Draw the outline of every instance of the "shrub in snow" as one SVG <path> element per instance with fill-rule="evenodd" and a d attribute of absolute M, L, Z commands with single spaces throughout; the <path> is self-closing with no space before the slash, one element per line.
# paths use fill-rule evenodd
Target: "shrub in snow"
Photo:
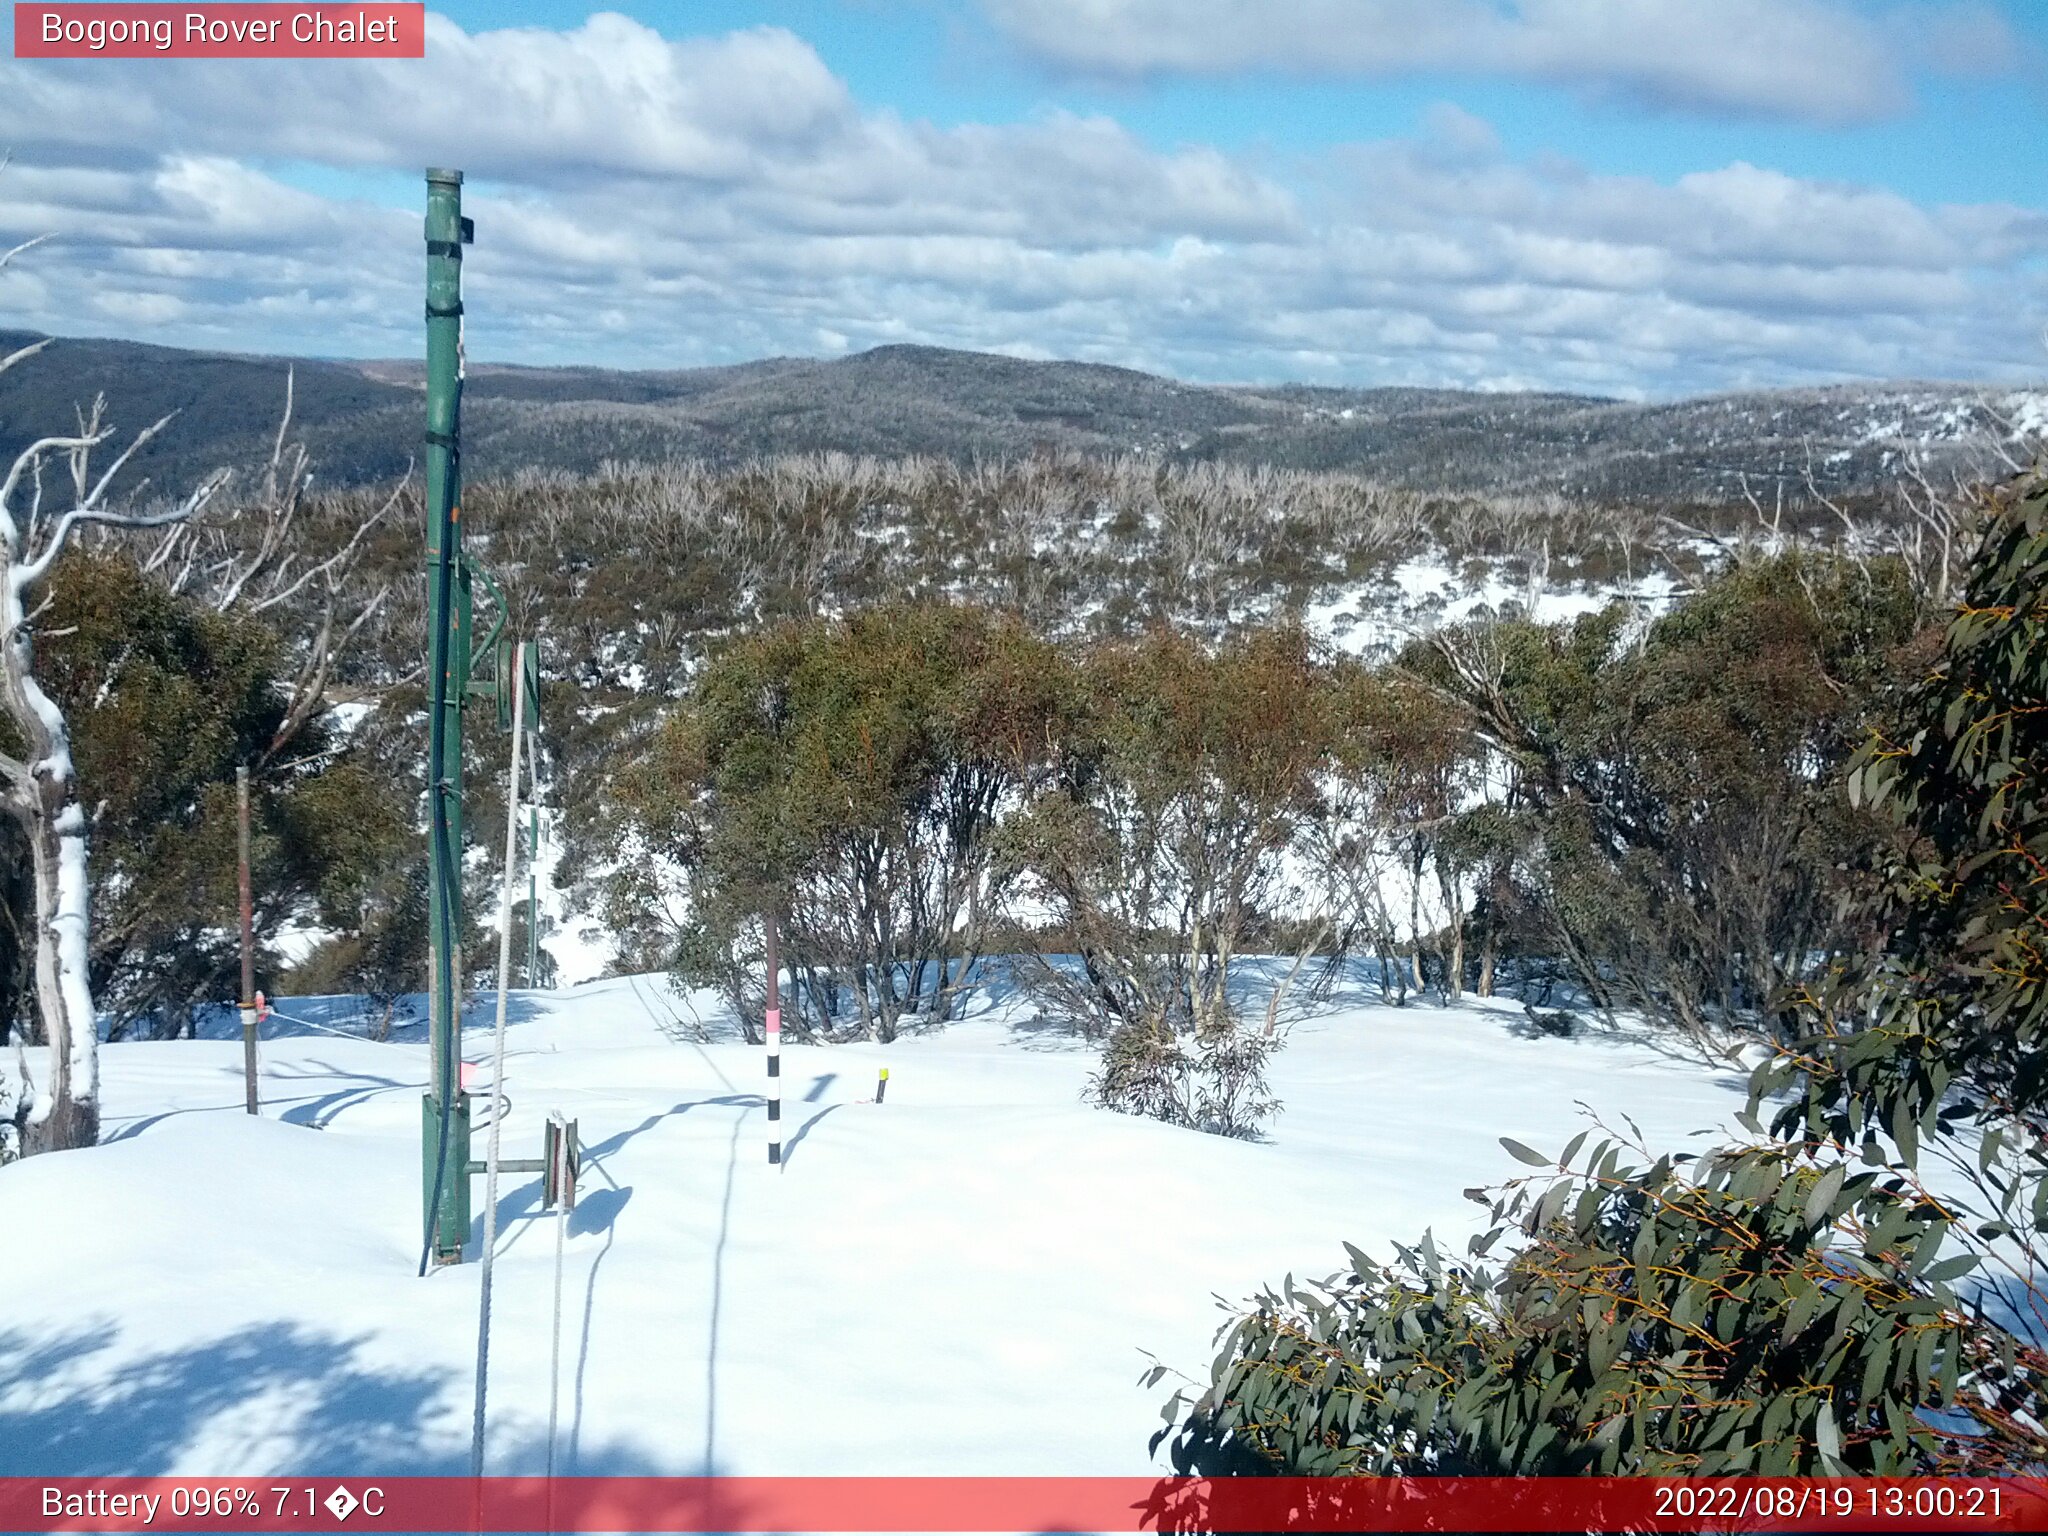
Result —
<path fill-rule="evenodd" d="M 1580 1029 L 1580 1021 L 1577 1015 L 1565 1010 L 1545 1010 L 1525 1005 L 1525 1012 L 1530 1022 L 1530 1027 L 1535 1033 L 1554 1038 L 1569 1039 L 1576 1038 Z"/>
<path fill-rule="evenodd" d="M 1220 1135 L 1250 1140 L 1282 1106 L 1270 1096 L 1264 1070 L 1277 1041 L 1245 1029 L 1232 1019 L 1192 1034 L 1178 1034 L 1153 1021 L 1132 1021 L 1113 1030 L 1104 1045 L 1101 1063 L 1087 1085 L 1091 1098 L 1102 1106 Z"/>
<path fill-rule="evenodd" d="M 1982 1260 L 1984 1304 L 2012 1323 L 2016 1335 L 1983 1370 L 1970 1409 L 1982 1433 L 1974 1454 L 1989 1468 L 2048 1466 L 2048 1119 L 2048 703 L 2048 479 L 2037 473 L 1990 495 L 1939 660 L 1906 695 L 1895 724 L 1875 734 L 1858 755 L 1849 789 L 1894 829 L 1868 922 L 1884 938 L 1797 999 L 1804 1038 L 1753 1076 L 1754 1095 L 1790 1093 L 1771 1130 L 1812 1148 L 1853 1147 L 1899 1182 L 1917 1186 L 1922 1165 L 1940 1170 L 1938 1195 L 1961 1245 Z"/>
<path fill-rule="evenodd" d="M 114 439 L 103 395 L 77 414 L 74 431 L 29 441 L 0 480 L 0 800 L 10 819 L 0 861 L 31 873 L 28 893 L 4 889 L 14 941 L 0 957 L 0 1034 L 33 1035 L 45 1049 L 33 1078 L 24 1052 L 0 1061 L 1 1157 L 90 1145 L 98 1139 L 99 1001 L 114 1000 L 116 1027 L 133 1018 L 137 998 L 160 1018 L 182 1016 L 220 974 L 193 954 L 216 906 L 207 897 L 209 861 L 192 807 L 211 796 L 217 824 L 222 786 L 201 772 L 206 753 L 260 772 L 303 736 L 319 712 L 337 654 L 382 605 L 384 593 L 371 598 L 354 621 L 337 622 L 337 603 L 370 530 L 398 505 L 398 491 L 322 559 L 291 537 L 311 471 L 303 448 L 286 449 L 292 408 L 288 378 L 285 413 L 254 499 L 239 509 L 240 534 L 190 526 L 226 482 L 214 474 L 182 501 L 133 512 L 117 509 L 114 489 L 125 467 L 169 425 L 170 415 L 141 430 L 105 464 L 94 457 Z M 262 674 L 262 636 L 246 617 L 289 604 L 318 617 L 280 670 L 293 681 Z M 137 530 L 162 530 L 141 566 L 93 555 L 89 541 Z M 125 871 L 87 853 L 100 840 L 145 843 L 146 853 Z M 47 338 L 0 356 L 0 375 L 38 355 Z M 33 970 L 34 1020 L 23 1017 L 19 977 Z M 288 909 L 273 890 L 260 911 L 274 924 Z M 97 764 L 93 735 L 120 738 Z M 64 602 L 82 610 L 70 624 L 54 612 Z M 64 650 L 38 649 L 41 638 L 76 642 Z M 145 894 L 139 887 L 168 871 L 170 878 Z M 0 255 L 0 267 L 36 243 Z M 101 895 L 115 911 L 95 917 Z"/>

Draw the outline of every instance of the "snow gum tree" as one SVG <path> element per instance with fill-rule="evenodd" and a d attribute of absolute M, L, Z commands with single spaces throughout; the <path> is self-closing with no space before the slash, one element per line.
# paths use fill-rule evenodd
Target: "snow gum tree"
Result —
<path fill-rule="evenodd" d="M 1019 978 L 1048 1011 L 1104 1042 L 1103 1063 L 1091 1090 L 1103 1105 L 1231 1135 L 1250 1135 L 1277 1106 L 1264 1098 L 1263 1070 L 1286 994 L 1330 928 L 1288 863 L 1324 804 L 1320 780 L 1332 758 L 1337 734 L 1326 667 L 1300 630 L 1278 627 L 1214 648 L 1172 630 L 1096 647 L 1077 662 L 1082 703 L 1055 774 L 1006 830 L 1006 852 L 1027 874 L 1023 894 L 1048 916 L 1051 947 L 1074 961 L 1020 958 Z M 1263 1028 L 1247 1029 L 1241 1007 L 1260 984 L 1239 962 L 1280 938 L 1283 913 L 1293 954 L 1263 992 Z"/>
<path fill-rule="evenodd" d="M 1564 964 L 1583 996 L 1602 1010 L 1634 1008 L 1717 1053 L 1730 1036 L 1775 1024 L 1773 1000 L 1856 939 L 1843 905 L 1872 846 L 1874 823 L 1841 793 L 1841 780 L 1874 702 L 1911 660 L 1920 618 L 1901 562 L 1853 560 L 1801 550 L 1741 561 L 1633 636 L 1621 606 L 1552 627 L 1516 618 L 1449 629 L 1412 648 L 1403 665 L 1467 715 L 1476 744 L 1511 772 L 1515 790 L 1497 841 L 1513 853 L 1496 904 L 1522 916 L 1521 951 Z"/>
<path fill-rule="evenodd" d="M 1346 664 L 1331 677 L 1332 705 L 1338 720 L 1334 754 L 1323 776 L 1326 812 L 1305 822 L 1311 864 L 1325 881 L 1341 951 L 1376 957 L 1381 990 L 1400 1001 L 1425 989 L 1424 953 L 1431 928 L 1439 934 L 1438 969 L 1446 1002 L 1462 992 L 1468 917 L 1466 891 L 1479 860 L 1471 826 L 1495 808 L 1492 800 L 1467 810 L 1484 779 L 1485 755 L 1473 739 L 1468 711 L 1396 669 L 1377 670 Z M 1489 990 L 1498 925 L 1493 903 L 1488 905 L 1480 967 L 1481 991 Z M 1433 867 L 1438 898 L 1425 908 L 1426 872 Z"/>
<path fill-rule="evenodd" d="M 0 750 L 0 786 L 29 846 L 33 886 L 35 995 L 46 1055 L 40 1075 L 30 1072 L 25 1051 L 17 1050 L 11 1073 L 0 1079 L 0 1157 L 90 1145 L 98 1134 L 97 1023 L 90 983 L 90 903 L 87 870 L 88 815 L 81 798 L 67 718 L 36 676 L 35 623 L 45 604 L 44 584 L 75 533 L 89 524 L 134 529 L 184 522 L 208 501 L 220 482 L 212 480 L 169 509 L 147 513 L 119 513 L 108 504 L 111 487 L 129 459 L 169 423 L 166 417 L 137 435 L 109 466 L 95 474 L 91 456 L 113 436 L 98 400 L 72 433 L 41 438 L 22 450 L 0 484 L 0 716 L 9 730 Z M 48 343 L 35 343 L 0 360 L 0 373 L 19 365 Z"/>
<path fill-rule="evenodd" d="M 300 715 L 298 698 L 282 684 L 295 668 L 287 637 L 239 603 L 223 611 L 190 593 L 173 592 L 126 549 L 94 547 L 76 540 L 47 579 L 38 626 L 37 681 L 66 717 L 76 770 L 91 817 L 89 981 L 105 1042 L 139 1033 L 166 1039 L 193 1027 L 196 1009 L 233 995 L 238 969 L 235 776 L 242 765 L 252 774 L 253 930 L 263 985 L 279 972 L 268 942 L 284 924 L 314 922 L 359 951 L 381 925 L 383 892 L 402 874 L 414 846 L 404 791 L 377 753 L 364 751 L 325 714 Z M 33 972 L 35 913 L 27 876 L 31 858 L 17 819 L 0 817 L 0 865 L 22 875 L 0 890 L 0 1031 L 39 1040 Z M 328 964 L 320 990 L 360 990 L 344 966 Z M 407 951 L 416 970 L 425 945 L 423 927 Z"/>
<path fill-rule="evenodd" d="M 629 831 L 672 854 L 689 871 L 689 916 L 678 932 L 681 968 L 725 989 L 746 1021 L 759 1011 L 759 919 L 771 908 L 781 913 L 781 957 L 797 982 L 784 997 L 788 1024 L 829 1037 L 849 1029 L 886 1043 L 914 1019 L 940 1023 L 955 1015 L 996 932 L 1012 871 L 995 857 L 997 820 L 1042 773 L 1062 712 L 1056 652 L 1009 617 L 975 608 L 923 603 L 864 610 L 844 620 L 801 620 L 734 643 L 705 668 L 689 699 L 657 735 L 628 784 Z"/>

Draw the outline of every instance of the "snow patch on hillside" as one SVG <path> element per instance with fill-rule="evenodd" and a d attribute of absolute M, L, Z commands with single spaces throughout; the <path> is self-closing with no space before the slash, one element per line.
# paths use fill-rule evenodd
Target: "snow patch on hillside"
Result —
<path fill-rule="evenodd" d="M 1345 586 L 1303 607 L 1302 618 L 1310 631 L 1351 655 L 1379 658 L 1418 636 L 1492 612 L 1498 614 L 1513 609 L 1541 623 L 1564 622 L 1621 601 L 1650 616 L 1666 612 L 1678 594 L 1679 584 L 1666 570 L 1650 570 L 1630 580 L 1590 585 L 1551 584 L 1539 577 L 1516 584 L 1489 563 L 1460 572 L 1442 555 L 1405 559 L 1374 580 Z"/>

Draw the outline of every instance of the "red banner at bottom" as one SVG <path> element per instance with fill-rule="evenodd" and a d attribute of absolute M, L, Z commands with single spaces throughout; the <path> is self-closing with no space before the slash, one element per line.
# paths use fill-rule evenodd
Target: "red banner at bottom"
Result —
<path fill-rule="evenodd" d="M 7 1531 L 182 1532 L 964 1532 L 1371 1532 L 2048 1531 L 2048 1481 L 2011 1479 L 1877 1479 L 1148 1478 L 806 1477 L 352 1478 L 0 1478 L 0 1528 Z"/>

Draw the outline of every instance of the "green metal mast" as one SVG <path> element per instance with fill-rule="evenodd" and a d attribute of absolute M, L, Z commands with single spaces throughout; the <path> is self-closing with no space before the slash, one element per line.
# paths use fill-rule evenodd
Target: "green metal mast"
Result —
<path fill-rule="evenodd" d="M 470 222 L 461 215 L 461 171 L 430 169 L 427 173 L 427 368 L 426 477 L 429 723 L 428 747 L 430 1083 L 423 1116 L 423 1252 L 421 1265 L 459 1261 L 469 1228 L 469 1114 L 460 1081 L 458 955 L 460 926 L 462 710 L 469 681 L 470 580 L 461 555 L 459 430 L 462 365 L 461 247 L 473 237 Z"/>

